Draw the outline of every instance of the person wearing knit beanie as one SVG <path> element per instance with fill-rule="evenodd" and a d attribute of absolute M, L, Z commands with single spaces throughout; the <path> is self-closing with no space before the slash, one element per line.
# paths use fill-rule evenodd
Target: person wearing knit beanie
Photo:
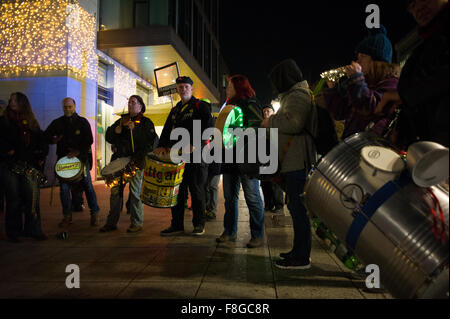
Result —
<path fill-rule="evenodd" d="M 356 50 L 356 54 L 360 53 L 368 55 L 375 61 L 381 61 L 389 63 L 392 63 L 393 49 L 391 42 L 387 36 L 387 32 L 385 27 L 381 24 L 380 28 L 370 29 L 369 35 L 365 38 L 357 45 Z"/>

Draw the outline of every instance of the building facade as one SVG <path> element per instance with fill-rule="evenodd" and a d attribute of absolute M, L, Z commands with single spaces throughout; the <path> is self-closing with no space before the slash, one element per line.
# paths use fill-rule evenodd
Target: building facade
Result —
<path fill-rule="evenodd" d="M 61 104 L 62 99 L 67 96 L 73 97 L 77 105 L 77 113 L 90 120 L 95 142 L 92 150 L 95 155 L 96 169 L 91 171 L 93 179 L 100 177 L 101 169 L 110 162 L 111 146 L 105 142 L 105 131 L 122 113 L 127 111 L 127 100 L 130 95 L 137 94 L 142 96 L 147 106 L 146 116 L 153 120 L 159 134 L 172 106 L 178 101 L 176 94 L 169 96 L 158 96 L 154 69 L 173 63 L 177 63 L 180 74 L 190 76 L 194 81 L 194 96 L 210 99 L 215 111 L 224 100 L 223 76 L 228 70 L 220 54 L 218 27 L 219 19 L 218 0 L 30 0 L 2 0 L 0 8 L 0 98 L 7 101 L 11 93 L 19 91 L 27 95 L 42 129 L 46 128 L 51 121 L 63 115 Z M 51 184 L 56 157 L 54 147 L 52 147 L 46 165 L 46 173 Z"/>

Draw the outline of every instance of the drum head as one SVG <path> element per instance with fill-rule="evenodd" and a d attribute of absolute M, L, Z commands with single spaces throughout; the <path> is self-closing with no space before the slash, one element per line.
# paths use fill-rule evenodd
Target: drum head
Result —
<path fill-rule="evenodd" d="M 399 155 L 392 150 L 384 147 L 378 146 L 365 146 L 361 151 L 361 156 L 364 162 L 375 169 L 385 172 L 392 173 L 399 173 L 405 168 L 405 164 Z"/>
<path fill-rule="evenodd" d="M 57 176 L 65 180 L 69 180 L 75 177 L 80 174 L 82 169 L 82 164 L 81 162 L 77 157 L 69 158 L 66 156 L 57 161 L 55 168 L 55 173 L 56 171 Z"/>
<path fill-rule="evenodd" d="M 111 162 L 103 168 L 101 172 L 102 176 L 105 176 L 113 174 L 123 169 L 128 165 L 132 158 L 128 157 L 122 157 L 124 158 L 119 158 Z"/>
<path fill-rule="evenodd" d="M 413 180 L 416 185 L 427 188 L 444 182 L 449 177 L 449 149 L 442 146 L 436 143 L 430 142 L 418 142 L 409 147 L 407 155 L 407 161 L 408 167 L 412 175 Z"/>

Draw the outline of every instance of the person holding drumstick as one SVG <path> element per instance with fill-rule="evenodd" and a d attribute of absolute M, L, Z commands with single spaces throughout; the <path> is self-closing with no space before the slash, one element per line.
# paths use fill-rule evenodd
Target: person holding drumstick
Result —
<path fill-rule="evenodd" d="M 141 186 L 143 178 L 145 156 L 152 151 L 154 144 L 154 140 L 158 137 L 153 122 L 148 118 L 143 115 L 146 109 L 145 103 L 141 97 L 137 95 L 132 95 L 128 101 L 128 114 L 125 114 L 111 126 L 106 130 L 106 141 L 115 146 L 116 150 L 112 157 L 112 161 L 124 157 L 130 157 L 137 167 L 142 168 L 137 171 L 135 176 L 131 178 L 129 182 L 130 196 L 130 206 L 129 210 L 130 214 L 131 224 L 127 231 L 129 233 L 136 233 L 142 230 L 144 216 L 141 198 Z M 121 184 L 111 188 L 110 201 L 110 210 L 106 224 L 99 230 L 102 232 L 108 232 L 116 230 L 122 208 L 123 195 L 123 188 L 125 185 Z"/>
<path fill-rule="evenodd" d="M 76 107 L 75 100 L 70 97 L 65 97 L 62 102 L 63 116 L 51 122 L 45 133 L 47 139 L 50 144 L 57 144 L 57 149 L 56 151 L 58 160 L 66 156 L 69 158 L 78 158 L 84 165 L 85 170 L 81 181 L 79 182 L 85 193 L 86 197 L 91 213 L 90 226 L 98 226 L 98 218 L 99 208 L 95 191 L 93 187 L 90 174 L 92 159 L 92 155 L 91 146 L 93 142 L 93 138 L 91 128 L 88 120 L 80 116 L 76 112 Z M 71 184 L 60 179 L 60 198 L 63 208 L 63 220 L 59 223 L 59 227 L 65 228 L 72 224 L 72 213 Z"/>
<path fill-rule="evenodd" d="M 190 148 L 192 152 L 201 152 L 207 143 L 201 140 L 201 149 L 195 150 L 192 145 L 194 145 L 193 138 L 194 124 L 194 120 L 201 120 L 201 134 L 207 128 L 211 126 L 211 108 L 209 103 L 199 100 L 193 96 L 193 82 L 191 78 L 184 76 L 176 79 L 177 92 L 182 100 L 171 110 L 162 132 L 159 147 L 153 152 L 158 156 L 167 156 L 170 152 L 170 148 L 178 142 L 170 139 L 170 135 L 171 131 L 177 128 L 184 128 L 189 131 L 191 138 Z M 161 236 L 170 236 L 184 234 L 184 224 L 185 200 L 189 188 L 192 198 L 193 224 L 194 228 L 192 236 L 202 236 L 205 232 L 205 223 L 206 219 L 205 208 L 205 190 L 208 174 L 208 165 L 202 161 L 201 163 L 192 163 L 193 154 L 191 154 L 191 162 L 186 164 L 182 183 L 180 186 L 177 205 L 171 209 L 172 215 L 171 225 L 166 229 L 160 232 Z"/>

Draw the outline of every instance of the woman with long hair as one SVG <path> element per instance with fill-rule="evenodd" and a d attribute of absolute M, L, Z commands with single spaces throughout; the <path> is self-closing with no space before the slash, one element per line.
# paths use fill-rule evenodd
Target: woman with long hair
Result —
<path fill-rule="evenodd" d="M 33 112 L 29 101 L 26 95 L 20 92 L 16 92 L 11 94 L 4 116 L 0 118 L 0 124 L 3 128 L 1 134 L 5 142 L 1 149 L 2 156 L 5 156 L 8 168 L 6 176 L 6 205 L 5 224 L 7 239 L 12 242 L 19 242 L 18 236 L 31 237 L 37 240 L 44 240 L 48 237 L 42 232 L 40 215 L 39 198 L 39 190 L 40 184 L 45 178 L 43 171 L 45 159 L 48 153 L 48 145 Z M 25 218 L 23 223 L 22 216 L 22 211 Z"/>
<path fill-rule="evenodd" d="M 248 248 L 255 248 L 263 245 L 264 231 L 264 209 L 259 189 L 260 187 L 259 180 L 240 173 L 236 164 L 222 164 L 223 182 L 223 187 L 225 202 L 224 231 L 221 236 L 216 239 L 217 242 L 235 241 L 237 237 L 238 213 L 238 202 L 241 183 L 243 189 L 245 198 L 249 211 L 250 219 L 251 239 L 247 245 Z M 246 77 L 242 75 L 235 75 L 229 78 L 226 94 L 228 99 L 227 104 L 237 106 L 241 108 L 244 114 L 249 115 L 244 117 L 244 126 L 247 127 L 252 124 L 246 120 L 257 112 L 260 118 L 262 118 L 262 112 L 260 104 L 256 99 L 256 94 Z"/>
<path fill-rule="evenodd" d="M 328 82 L 329 89 L 324 89 L 323 93 L 326 105 L 336 120 L 344 120 L 345 124 L 342 138 L 348 137 L 356 133 L 370 129 L 379 135 L 385 135 L 394 110 L 397 105 L 387 105 L 382 109 L 376 108 L 382 99 L 384 93 L 394 91 L 397 89 L 400 73 L 400 66 L 391 63 L 393 51 L 391 43 L 386 34 L 386 29 L 381 26 L 360 42 L 356 48 L 357 60 L 344 67 L 347 76 L 337 83 L 333 82 Z"/>

